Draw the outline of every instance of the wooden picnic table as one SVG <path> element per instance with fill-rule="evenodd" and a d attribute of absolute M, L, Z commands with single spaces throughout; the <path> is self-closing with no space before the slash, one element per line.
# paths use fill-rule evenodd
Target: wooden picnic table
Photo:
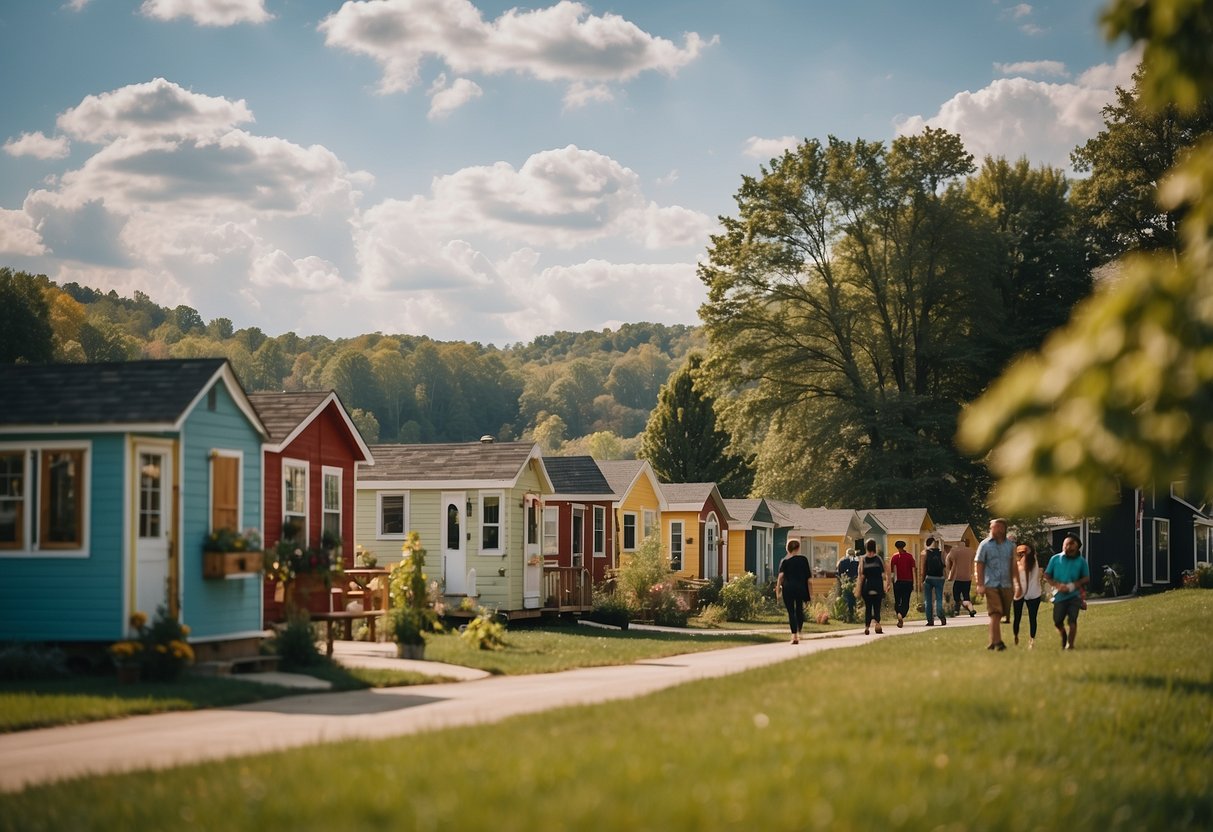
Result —
<path fill-rule="evenodd" d="M 343 623 L 345 640 L 352 640 L 352 625 L 355 620 L 363 619 L 368 621 L 372 641 L 376 641 L 376 619 L 383 614 L 384 610 L 358 611 L 314 612 L 310 614 L 311 620 L 324 622 L 326 626 L 326 656 L 331 657 L 333 653 L 333 629 L 335 624 Z"/>
<path fill-rule="evenodd" d="M 345 569 L 344 573 L 362 594 L 364 601 L 363 605 L 365 610 L 377 609 L 381 611 L 386 610 L 389 604 L 389 582 L 390 570 L 383 568 L 356 567 Z M 378 583 L 373 589 L 370 585 L 378 579 Z M 378 604 L 374 603 L 378 598 Z"/>

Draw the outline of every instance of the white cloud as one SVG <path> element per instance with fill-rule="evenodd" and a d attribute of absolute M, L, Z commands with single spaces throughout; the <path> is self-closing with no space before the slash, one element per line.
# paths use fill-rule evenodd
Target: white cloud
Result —
<path fill-rule="evenodd" d="M 428 115 L 429 120 L 438 120 L 443 119 L 465 104 L 483 95 L 483 89 L 474 82 L 464 78 L 457 78 L 451 85 L 438 88 L 431 87 L 431 103 Z M 445 74 L 441 77 L 445 82 Z"/>
<path fill-rule="evenodd" d="M 254 260 L 250 272 L 251 283 L 256 286 L 266 288 L 280 287 L 302 292 L 321 292 L 339 288 L 343 285 L 339 270 L 334 264 L 315 256 L 293 259 L 279 248 Z"/>
<path fill-rule="evenodd" d="M 1053 83 L 1017 78 L 998 79 L 976 92 L 963 91 L 944 103 L 936 114 L 926 117 L 918 115 L 900 119 L 894 124 L 898 135 L 917 134 L 926 126 L 941 128 L 960 134 L 970 152 L 980 159 L 987 155 L 1015 158 L 1025 156 L 1034 163 L 1042 163 L 1067 168 L 1072 149 L 1095 135 L 1102 127 L 1101 109 L 1112 100 L 1115 86 L 1128 84 L 1141 53 L 1130 51 L 1121 54 L 1113 65 L 1101 65 L 1085 71 L 1073 83 Z"/>
<path fill-rule="evenodd" d="M 19 138 L 6 141 L 3 148 L 6 153 L 14 157 L 29 156 L 44 160 L 62 159 L 68 156 L 70 152 L 70 143 L 67 137 L 63 136 L 49 137 L 40 132 L 22 133 Z"/>
<path fill-rule="evenodd" d="M 0 208 L 0 254 L 15 256 L 36 256 L 44 254 L 48 251 L 35 227 L 32 218 L 23 210 L 8 210 Z"/>
<path fill-rule="evenodd" d="M 666 175 L 659 177 L 655 180 L 655 183 L 660 186 L 668 186 L 679 180 L 679 171 L 676 169 L 671 169 Z"/>
<path fill-rule="evenodd" d="M 190 18 L 199 25 L 224 27 L 242 23 L 263 23 L 273 18 L 264 7 L 264 0 L 144 0 L 140 10 L 143 15 L 163 21 L 167 21 L 182 17 Z"/>
<path fill-rule="evenodd" d="M 1022 3 L 1016 5 L 1008 10 L 1008 14 L 1014 19 L 1021 19 L 1032 14 L 1033 8 L 1030 4 Z"/>
<path fill-rule="evenodd" d="M 1070 77 L 1064 62 L 1048 60 L 1039 61 L 1026 61 L 1010 63 L 994 63 L 994 70 L 1001 75 L 1007 76 L 1016 75 L 1038 76 L 1045 75 L 1059 77 Z"/>
<path fill-rule="evenodd" d="M 76 139 L 93 143 L 103 143 L 123 137 L 164 139 L 185 138 L 208 140 L 223 134 L 237 125 L 254 121 L 253 116 L 243 99 L 236 101 L 194 93 L 162 78 L 156 78 L 149 82 L 126 86 L 110 92 L 85 97 L 80 104 L 61 114 L 57 121 L 58 127 Z"/>
<path fill-rule="evenodd" d="M 83 10 L 91 0 L 68 0 L 63 7 L 69 10 L 78 12 Z"/>
<path fill-rule="evenodd" d="M 666 39 L 649 34 L 617 14 L 593 15 L 584 4 L 563 0 L 550 7 L 529 10 L 511 9 L 489 22 L 469 0 L 349 0 L 319 25 L 328 46 L 371 57 L 382 69 L 381 92 L 406 92 L 418 82 L 420 65 L 426 57 L 436 57 L 458 74 L 513 72 L 548 81 L 589 82 L 622 82 L 650 69 L 671 73 L 697 58 L 706 43 L 697 33 L 685 33 L 682 47 Z"/>
<path fill-rule="evenodd" d="M 745 156 L 766 161 L 782 155 L 785 151 L 793 149 L 799 145 L 800 141 L 797 137 L 789 135 L 777 138 L 764 138 L 752 136 L 746 140 L 742 151 Z"/>
<path fill-rule="evenodd" d="M 579 81 L 570 84 L 563 99 L 563 105 L 566 110 L 578 109 L 593 103 L 606 103 L 614 100 L 614 94 L 607 84 L 589 84 Z"/>

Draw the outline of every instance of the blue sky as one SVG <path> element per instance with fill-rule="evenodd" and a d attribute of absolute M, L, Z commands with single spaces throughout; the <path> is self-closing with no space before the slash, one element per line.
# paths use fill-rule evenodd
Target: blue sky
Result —
<path fill-rule="evenodd" d="M 1135 56 L 1103 42 L 1096 23 L 1100 2 L 1071 0 L 1034 4 L 989 0 L 657 0 L 520 5 L 482 0 L 379 0 L 341 3 L 310 0 L 12 0 L 0 9 L 0 247 L 0 264 L 130 295 L 138 288 L 163 305 L 190 304 L 207 319 L 223 316 L 242 326 L 338 337 L 379 330 L 505 344 L 561 329 L 579 331 L 641 320 L 694 324 L 705 292 L 694 274 L 720 213 L 730 213 L 740 178 L 805 136 L 888 140 L 928 124 L 958 131 L 978 159 L 992 153 L 1066 167 L 1070 150 L 1100 129 L 1099 110 L 1131 76 Z"/>

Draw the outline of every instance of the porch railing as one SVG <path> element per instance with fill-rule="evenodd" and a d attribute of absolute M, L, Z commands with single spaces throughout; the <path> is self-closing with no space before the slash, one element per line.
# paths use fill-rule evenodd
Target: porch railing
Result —
<path fill-rule="evenodd" d="M 544 604 L 546 608 L 564 611 L 584 611 L 592 608 L 592 582 L 589 570 L 582 567 L 545 566 L 544 571 Z"/>

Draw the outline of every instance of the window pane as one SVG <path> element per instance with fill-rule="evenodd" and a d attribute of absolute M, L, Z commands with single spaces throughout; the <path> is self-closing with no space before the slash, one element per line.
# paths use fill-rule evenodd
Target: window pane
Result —
<path fill-rule="evenodd" d="M 593 551 L 595 555 L 600 555 L 604 553 L 605 549 L 605 508 L 598 506 L 593 508 L 593 519 L 594 524 L 593 533 Z"/>
<path fill-rule="evenodd" d="M 340 513 L 329 512 L 325 512 L 322 519 L 322 531 L 334 538 L 340 539 L 341 534 L 341 522 Z"/>
<path fill-rule="evenodd" d="M 162 457 L 158 454 L 141 454 L 139 461 L 140 490 L 139 495 L 140 504 L 139 515 L 139 538 L 160 538 L 162 531 L 161 514 L 160 510 L 162 483 Z"/>
<path fill-rule="evenodd" d="M 83 451 L 44 451 L 42 468 L 43 474 L 42 495 L 43 499 L 40 541 L 45 545 L 69 545 L 82 543 L 80 526 L 82 513 L 81 482 Z"/>
<path fill-rule="evenodd" d="M 324 509 L 330 511 L 339 511 L 340 507 L 340 487 L 341 479 L 339 475 L 333 474 L 324 474 Z"/>
<path fill-rule="evenodd" d="M 683 549 L 683 524 L 680 522 L 672 522 L 671 527 L 670 556 L 672 569 L 679 570 L 682 568 Z"/>
<path fill-rule="evenodd" d="M 386 495 L 381 498 L 381 534 L 404 534 L 404 495 Z"/>
<path fill-rule="evenodd" d="M 460 519 L 458 506 L 452 503 L 448 505 L 447 510 L 446 535 L 446 548 L 449 550 L 457 550 L 461 548 L 460 543 Z"/>
<path fill-rule="evenodd" d="M 543 555 L 558 555 L 558 510 L 554 507 L 545 507 L 543 511 Z"/>
<path fill-rule="evenodd" d="M 625 514 L 623 518 L 623 548 L 627 550 L 634 550 L 636 547 L 636 516 L 631 514 Z"/>
<path fill-rule="evenodd" d="M 584 538 L 584 512 L 580 510 L 574 510 L 572 517 L 571 533 L 572 555 L 572 566 L 581 566 L 582 562 Z"/>
<path fill-rule="evenodd" d="M 24 493 L 24 451 L 0 453 L 0 547 L 9 548 L 17 548 L 23 543 Z"/>
<path fill-rule="evenodd" d="M 497 496 L 484 496 L 482 507 L 482 549 L 493 550 L 500 548 L 500 508 L 501 498 Z"/>
<path fill-rule="evenodd" d="M 286 513 L 302 515 L 306 514 L 306 469 L 301 467 L 287 466 L 284 470 L 284 505 Z"/>

